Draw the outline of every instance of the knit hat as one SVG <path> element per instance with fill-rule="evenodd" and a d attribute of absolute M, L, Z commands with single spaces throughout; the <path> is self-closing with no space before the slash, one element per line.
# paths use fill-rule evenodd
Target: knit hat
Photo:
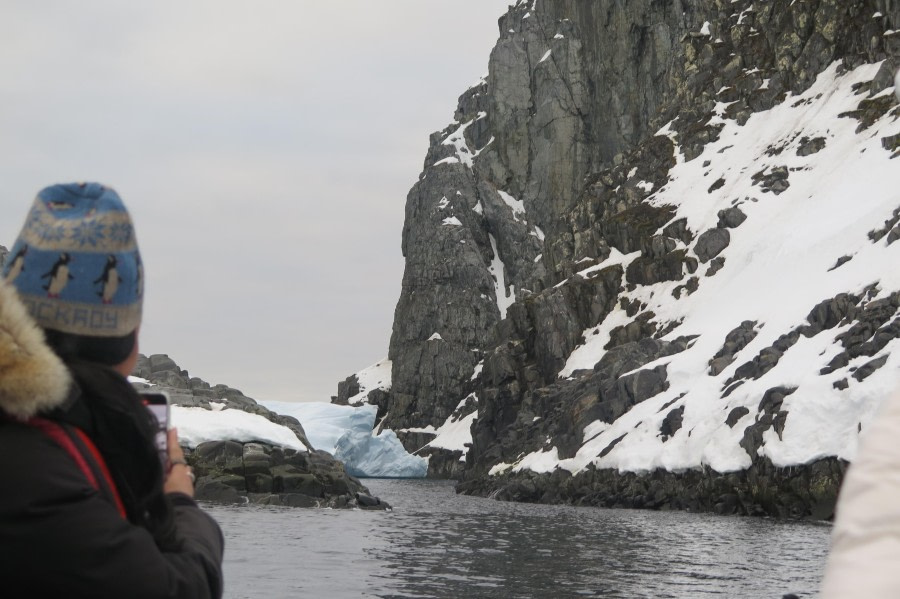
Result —
<path fill-rule="evenodd" d="M 3 278 L 17 288 L 22 300 L 39 326 L 65 333 L 98 337 L 118 337 L 130 334 L 140 325 L 143 294 L 143 270 L 132 222 L 123 202 L 115 191 L 95 182 L 48 186 L 38 194 L 21 233 L 10 251 L 3 269 Z"/>

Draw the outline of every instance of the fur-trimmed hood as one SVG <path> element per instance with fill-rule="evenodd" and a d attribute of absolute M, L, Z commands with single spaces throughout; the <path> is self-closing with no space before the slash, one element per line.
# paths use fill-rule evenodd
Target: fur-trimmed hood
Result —
<path fill-rule="evenodd" d="M 0 280 L 0 410 L 15 418 L 26 419 L 42 411 L 52 409 L 64 403 L 67 398 L 71 384 L 71 377 L 67 368 L 57 355 L 46 345 L 43 332 L 32 320 L 14 288 Z"/>

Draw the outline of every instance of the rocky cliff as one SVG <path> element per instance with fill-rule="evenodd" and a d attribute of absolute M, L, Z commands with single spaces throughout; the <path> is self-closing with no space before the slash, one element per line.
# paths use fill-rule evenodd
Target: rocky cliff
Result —
<path fill-rule="evenodd" d="M 490 57 L 488 76 L 461 95 L 453 124 L 432 135 L 422 174 L 409 192 L 401 245 L 406 263 L 389 349 L 392 379 L 367 393 L 383 422 L 403 437 L 409 450 L 431 457 L 431 474 L 461 477 L 460 490 L 510 499 L 799 515 L 826 516 L 859 432 L 897 379 L 900 362 L 900 281 L 894 272 L 900 253 L 899 107 L 890 87 L 900 63 L 900 4 L 894 0 L 734 0 L 518 1 L 499 21 L 500 38 Z M 466 446 L 448 447 L 441 435 L 470 424 Z M 356 376 L 339 388 L 338 402 L 360 394 Z"/>

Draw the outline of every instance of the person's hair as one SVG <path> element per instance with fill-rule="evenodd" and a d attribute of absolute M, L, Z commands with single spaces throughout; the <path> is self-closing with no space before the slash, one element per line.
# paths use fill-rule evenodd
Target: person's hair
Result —
<path fill-rule="evenodd" d="M 124 336 L 112 337 L 97 337 L 65 333 L 51 329 L 44 329 L 46 341 L 56 354 L 65 361 L 74 359 L 97 363 L 108 366 L 115 366 L 125 361 L 131 354 L 136 342 L 136 330 Z"/>

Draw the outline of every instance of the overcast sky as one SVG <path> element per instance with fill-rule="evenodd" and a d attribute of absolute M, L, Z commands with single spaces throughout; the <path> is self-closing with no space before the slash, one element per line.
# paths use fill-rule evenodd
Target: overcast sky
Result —
<path fill-rule="evenodd" d="M 10 248 L 38 189 L 53 183 L 95 179 L 116 188 L 132 212 L 148 277 L 141 352 L 168 354 L 193 376 L 238 388 L 256 399 L 327 401 L 341 379 L 385 357 L 403 269 L 400 245 L 406 194 L 420 173 L 431 133 L 451 123 L 458 96 L 486 73 L 490 51 L 498 37 L 497 20 L 513 0 L 353 0 L 173 1 L 4 2 L 0 41 L 0 244 Z"/>

